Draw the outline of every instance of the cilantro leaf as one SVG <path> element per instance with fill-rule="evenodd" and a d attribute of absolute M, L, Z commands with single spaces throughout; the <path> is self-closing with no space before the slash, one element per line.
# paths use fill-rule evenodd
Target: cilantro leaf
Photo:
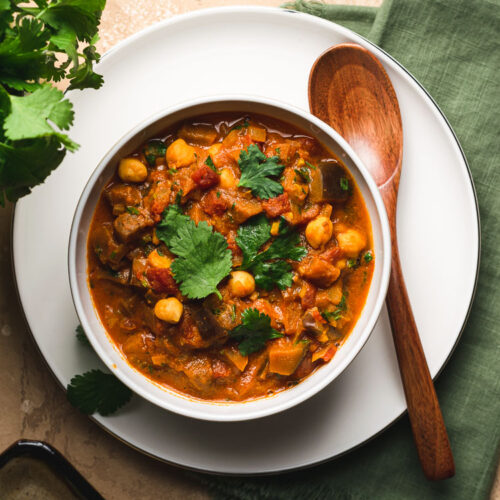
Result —
<path fill-rule="evenodd" d="M 350 269 L 355 269 L 359 266 L 359 262 L 358 259 L 350 258 L 348 259 L 347 260 L 347 268 Z"/>
<path fill-rule="evenodd" d="M 218 173 L 216 168 L 211 157 L 212 156 L 208 156 L 204 163 L 212 170 L 217 173 Z"/>
<path fill-rule="evenodd" d="M 301 246 L 296 246 L 300 244 L 300 238 L 298 233 L 288 228 L 276 237 L 267 250 L 258 255 L 261 260 L 284 259 L 299 261 L 307 255 L 307 250 Z"/>
<path fill-rule="evenodd" d="M 268 199 L 274 197 L 283 193 L 283 187 L 278 181 L 269 178 L 280 175 L 285 166 L 278 163 L 280 157 L 276 156 L 268 158 L 256 145 L 252 144 L 245 150 L 241 151 L 238 163 L 242 173 L 238 186 L 249 188 L 254 195 L 264 199 Z"/>
<path fill-rule="evenodd" d="M 177 203 L 169 206 L 163 213 L 162 219 L 156 227 L 156 236 L 170 248 L 172 240 L 177 234 L 177 229 L 183 225 L 187 224 L 191 220 L 189 216 L 187 216 L 182 213 L 180 205 Z"/>
<path fill-rule="evenodd" d="M 271 237 L 270 232 L 271 226 L 264 214 L 260 214 L 251 218 L 244 225 L 240 226 L 237 232 L 236 242 L 243 252 L 243 261 L 241 267 L 244 269 L 248 267 L 257 255 L 258 251 Z"/>
<path fill-rule="evenodd" d="M 188 298 L 202 298 L 214 293 L 221 297 L 217 287 L 220 281 L 230 273 L 232 265 L 232 254 L 228 247 L 226 239 L 220 233 L 215 232 L 204 220 L 197 225 L 190 217 L 183 215 L 179 205 L 170 205 L 163 214 L 163 219 L 157 227 L 156 233 L 158 238 L 164 242 L 177 257 L 171 265 L 172 272 L 176 282 L 180 284 L 180 292 Z"/>
<path fill-rule="evenodd" d="M 75 331 L 77 340 L 83 344 L 89 347 L 91 347 L 91 345 L 81 325 L 78 325 Z"/>
<path fill-rule="evenodd" d="M 295 172 L 303 182 L 309 183 L 311 182 L 311 178 L 309 172 L 309 170 L 305 167 L 301 167 L 299 168 L 295 168 L 294 170 Z"/>
<path fill-rule="evenodd" d="M 141 213 L 137 207 L 133 206 L 126 206 L 126 209 L 128 213 L 135 215 L 140 215 L 140 213 Z"/>
<path fill-rule="evenodd" d="M 253 264 L 251 268 L 256 283 L 261 289 L 270 290 L 276 286 L 280 289 L 283 290 L 291 286 L 293 277 L 291 264 L 283 260 L 276 260 L 278 261 L 268 262 L 259 261 Z"/>
<path fill-rule="evenodd" d="M 5 136 L 12 141 L 23 139 L 45 137 L 54 135 L 71 150 L 75 150 L 77 146 L 65 135 L 56 132 L 47 121 L 49 120 L 62 129 L 68 129 L 73 122 L 74 115 L 71 103 L 63 97 L 63 93 L 54 87 L 46 85 L 27 96 L 10 96 L 11 106 L 11 111 L 4 123 Z"/>
<path fill-rule="evenodd" d="M 330 321 L 328 320 L 332 319 L 336 321 L 342 318 L 343 314 L 347 309 L 346 298 L 344 294 L 343 293 L 341 300 L 334 311 L 330 312 L 326 312 L 326 311 L 321 313 L 325 320 Z"/>
<path fill-rule="evenodd" d="M 271 327 L 271 319 L 268 315 L 261 313 L 256 308 L 246 308 L 241 315 L 242 323 L 229 332 L 230 337 L 234 339 L 238 342 L 238 349 L 242 355 L 247 355 L 257 351 L 265 347 L 266 340 L 283 337 L 283 334 Z"/>
<path fill-rule="evenodd" d="M 26 141 L 17 141 L 15 146 L 0 142 L 0 194 L 2 190 L 10 201 L 14 201 L 20 197 L 30 193 L 32 187 L 42 182 L 62 161 L 66 153 L 57 138 L 53 137 L 43 138 Z"/>
<path fill-rule="evenodd" d="M 285 259 L 299 261 L 308 253 L 304 247 L 299 246 L 300 240 L 299 234 L 290 229 L 288 225 L 281 227 L 278 236 L 274 239 L 266 250 L 258 253 L 260 248 L 271 238 L 270 225 L 265 215 L 261 214 L 252 218 L 238 229 L 236 242 L 242 251 L 243 255 L 242 269 L 246 269 L 252 272 L 257 286 L 266 290 L 270 290 L 275 286 L 283 290 L 291 286 L 293 277 L 291 265 Z"/>
<path fill-rule="evenodd" d="M 149 140 L 144 149 L 144 154 L 147 161 L 150 166 L 155 166 L 157 158 L 164 157 L 166 153 L 166 147 L 165 143 L 161 140 L 157 139 Z"/>
<path fill-rule="evenodd" d="M 97 412 L 103 416 L 110 415 L 127 403 L 131 398 L 133 392 L 118 379 L 114 375 L 102 372 L 101 370 L 93 369 L 81 375 L 77 375 L 71 379 L 70 383 L 67 387 L 67 397 L 70 403 L 81 411 L 86 414 L 91 414 Z"/>
<path fill-rule="evenodd" d="M 248 128 L 250 124 L 250 123 L 247 118 L 246 120 L 245 118 L 244 122 L 237 125 L 232 128 L 231 130 L 240 130 L 244 128 Z"/>

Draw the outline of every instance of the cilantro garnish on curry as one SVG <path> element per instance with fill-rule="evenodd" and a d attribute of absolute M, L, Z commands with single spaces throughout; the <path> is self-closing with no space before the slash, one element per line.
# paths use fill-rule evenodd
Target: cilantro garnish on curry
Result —
<path fill-rule="evenodd" d="M 176 390 L 202 399 L 241 401 L 269 395 L 296 384 L 331 359 L 352 330 L 366 300 L 375 261 L 369 216 L 359 190 L 345 166 L 315 139 L 289 125 L 265 116 L 240 116 L 228 113 L 221 115 L 208 115 L 166 130 L 162 138 L 151 139 L 135 153 L 121 160 L 97 204 L 88 239 L 88 280 L 93 301 L 104 326 L 129 363 L 147 377 Z"/>

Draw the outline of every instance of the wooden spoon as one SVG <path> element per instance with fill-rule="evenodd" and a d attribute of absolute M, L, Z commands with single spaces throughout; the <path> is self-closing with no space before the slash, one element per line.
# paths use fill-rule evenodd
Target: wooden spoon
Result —
<path fill-rule="evenodd" d="M 367 50 L 357 44 L 342 44 L 333 47 L 321 55 L 312 66 L 309 82 L 309 101 L 311 112 L 338 131 L 349 143 L 364 163 L 377 183 L 387 210 L 391 232 L 392 250 L 391 276 L 386 300 L 414 438 L 422 467 L 427 478 L 433 480 L 445 479 L 454 475 L 454 462 L 444 422 L 412 312 L 400 264 L 396 230 L 396 204 L 401 170 L 403 141 L 402 122 L 397 98 L 390 80 L 381 63 Z"/>

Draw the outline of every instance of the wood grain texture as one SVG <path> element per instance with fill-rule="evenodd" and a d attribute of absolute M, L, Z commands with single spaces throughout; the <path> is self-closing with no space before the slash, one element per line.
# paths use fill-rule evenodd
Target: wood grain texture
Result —
<path fill-rule="evenodd" d="M 454 462 L 445 426 L 412 311 L 401 268 L 397 243 L 396 212 L 397 196 L 401 171 L 403 140 L 402 124 L 397 97 L 390 81 L 380 62 L 365 49 L 356 44 L 342 44 L 329 49 L 316 62 L 312 68 L 309 83 L 309 100 L 311 112 L 337 130 L 349 143 L 365 164 L 379 187 L 388 215 L 391 233 L 392 251 L 391 277 L 386 301 L 413 433 L 420 461 L 426 477 L 431 480 L 447 479 L 455 474 Z"/>

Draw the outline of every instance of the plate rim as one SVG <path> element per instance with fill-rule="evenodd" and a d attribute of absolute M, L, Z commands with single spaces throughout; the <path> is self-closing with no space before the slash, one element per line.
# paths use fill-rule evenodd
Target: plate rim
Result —
<path fill-rule="evenodd" d="M 454 343 L 444 362 L 432 378 L 436 380 L 448 363 L 455 351 L 467 324 L 477 291 L 481 260 L 481 246 L 482 241 L 480 212 L 477 194 L 471 170 L 464 151 L 452 126 L 444 113 L 431 95 L 415 76 L 397 60 L 383 49 L 363 36 L 339 24 L 308 13 L 297 11 L 292 9 L 268 6 L 225 6 L 200 9 L 177 15 L 157 22 L 143 29 L 120 41 L 102 55 L 101 62 L 114 52 L 120 50 L 151 32 L 162 29 L 172 24 L 181 23 L 186 20 L 207 15 L 219 13 L 223 14 L 240 13 L 267 14 L 271 12 L 278 15 L 295 15 L 329 28 L 333 24 L 338 32 L 343 33 L 360 38 L 374 50 L 375 55 L 378 50 L 399 69 L 403 71 L 423 93 L 437 111 L 451 133 L 452 138 L 462 157 L 472 191 L 474 202 L 478 235 L 477 247 L 476 270 L 474 281 L 468 307 L 461 327 Z M 110 435 L 119 441 L 142 454 L 161 462 L 188 471 L 210 475 L 226 477 L 249 477 L 272 476 L 285 473 L 304 470 L 336 460 L 360 448 L 378 437 L 402 418 L 407 412 L 406 408 L 385 426 L 366 439 L 346 450 L 333 456 L 307 463 L 299 466 L 276 469 L 270 471 L 245 473 L 239 472 L 226 472 L 204 468 L 194 467 L 169 460 L 142 449 L 113 432 L 92 415 L 88 415 L 89 419 Z M 14 250 L 14 232 L 17 202 L 13 206 L 11 218 L 10 241 L 11 266 L 15 292 L 26 328 L 40 356 L 59 386 L 66 392 L 66 388 L 59 380 L 51 366 L 43 355 L 30 327 L 21 298 L 17 279 Z"/>

